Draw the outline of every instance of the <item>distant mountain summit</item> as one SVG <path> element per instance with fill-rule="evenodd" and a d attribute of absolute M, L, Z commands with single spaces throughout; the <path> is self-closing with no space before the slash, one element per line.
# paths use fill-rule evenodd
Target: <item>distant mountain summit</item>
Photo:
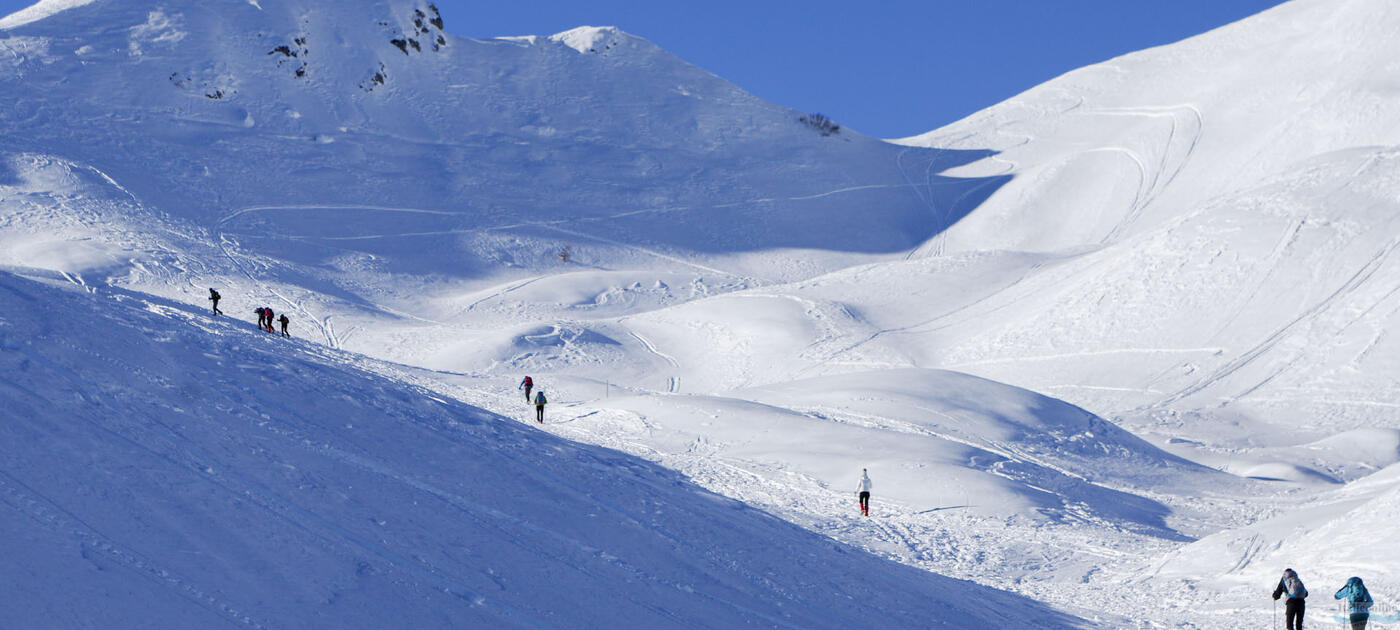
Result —
<path fill-rule="evenodd" d="M 897 147 L 836 126 L 816 127 L 807 113 L 767 103 L 633 35 L 608 27 L 583 27 L 553 36 L 475 40 L 451 36 L 434 4 L 418 1 L 239 0 L 118 2 L 101 0 L 85 4 L 46 3 L 7 19 L 8 28 L 0 32 L 0 54 L 16 61 L 0 73 L 0 126 L 23 131 L 1 149 L 51 154 L 103 171 L 146 206 L 206 228 L 248 207 L 377 206 L 451 213 L 453 230 L 494 229 L 526 220 L 595 222 L 584 231 L 598 238 L 675 251 L 720 253 L 774 247 L 817 248 L 865 255 L 895 253 L 915 246 L 956 219 L 960 208 L 939 207 L 936 198 L 958 199 L 984 182 L 935 181 L 938 169 L 966 160 L 965 153 Z"/>
<path fill-rule="evenodd" d="M 478 40 L 453 36 L 432 3 L 414 1 L 248 0 L 98 0 L 16 23 L 0 34 L 0 93 L 0 195 L 7 181 L 19 182 L 28 218 L 23 231 L 0 230 L 0 263 L 43 267 L 174 297 L 189 291 L 187 282 L 247 282 L 266 295 L 291 296 L 320 325 L 318 334 L 331 346 L 346 343 L 345 330 L 380 330 L 379 320 L 483 323 L 469 311 L 476 292 L 538 276 L 577 271 L 640 272 L 655 287 L 658 275 L 688 298 L 811 277 L 851 265 L 904 257 L 958 220 L 1007 179 L 1001 176 L 954 178 L 939 173 L 988 153 L 904 147 L 864 136 L 825 117 L 769 103 L 643 39 L 609 27 L 582 27 L 552 36 Z M 362 335 L 345 347 L 382 356 L 379 338 Z M 575 292 L 596 282 L 565 278 L 556 283 Z"/>
<path fill-rule="evenodd" d="M 643 41 L 628 35 L 615 27 L 607 26 L 602 27 L 584 26 L 550 36 L 550 40 L 560 42 L 582 53 L 599 54 L 607 53 L 618 47 L 626 45 L 635 45 Z"/>

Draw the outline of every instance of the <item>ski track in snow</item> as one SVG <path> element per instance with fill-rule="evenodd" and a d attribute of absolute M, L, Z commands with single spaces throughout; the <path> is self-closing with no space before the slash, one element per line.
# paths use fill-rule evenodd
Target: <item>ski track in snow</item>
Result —
<path fill-rule="evenodd" d="M 898 153 L 896 157 L 896 165 L 901 175 L 916 194 L 927 207 L 936 224 L 946 223 L 945 213 L 940 212 L 932 198 L 931 185 L 931 170 L 935 162 L 931 161 L 924 174 L 924 183 L 920 185 L 915 183 L 910 177 L 904 162 L 905 156 L 912 150 L 907 148 Z M 919 250 L 920 246 L 915 246 L 906 257 L 906 260 Z"/>
<path fill-rule="evenodd" d="M 512 230 L 528 227 L 549 229 L 567 235 L 596 241 L 643 253 L 656 258 L 729 278 L 746 279 L 741 275 L 705 265 L 634 244 L 630 244 L 564 227 L 561 224 L 574 223 L 574 218 L 551 221 L 525 222 L 459 230 L 445 230 L 392 234 L 379 234 L 344 237 L 315 237 L 315 240 L 356 240 L 461 234 L 470 234 Z M 311 210 L 332 210 L 352 212 L 362 210 L 460 217 L 460 213 L 426 209 L 378 206 L 309 204 L 305 205 L 269 205 L 248 207 L 224 217 L 217 222 L 216 229 L 226 255 L 251 279 L 258 282 L 227 250 L 224 243 L 222 225 L 247 213 L 306 209 Z M 380 305 L 374 305 L 387 312 L 435 324 L 441 323 L 391 309 Z M 329 344 L 338 347 L 340 342 L 329 328 L 327 322 L 320 322 Z M 308 237 L 283 237 L 276 235 L 261 234 L 259 237 L 293 239 Z M 607 218 L 614 218 L 636 213 L 626 213 Z M 264 285 L 265 290 L 276 293 Z"/>
<path fill-rule="evenodd" d="M 633 330 L 628 329 L 628 334 L 637 340 L 650 353 L 661 358 L 669 364 L 673 370 L 678 370 L 680 366 L 679 362 L 673 357 L 660 351 L 650 340 Z M 678 393 L 679 387 L 679 376 L 674 374 L 667 378 L 667 392 L 672 393 Z"/>
<path fill-rule="evenodd" d="M 1168 119 L 1171 125 L 1159 151 L 1160 157 L 1150 169 L 1147 159 L 1132 148 L 1120 146 L 1099 147 L 1087 151 L 1106 151 L 1125 155 L 1137 166 L 1139 177 L 1138 190 L 1128 212 L 1100 241 L 1101 246 L 1116 242 L 1125 234 L 1128 227 L 1137 222 L 1146 208 L 1174 181 L 1190 161 L 1203 135 L 1204 117 L 1198 107 L 1188 104 L 1159 107 L 1113 108 L 1083 109 L 1084 99 L 1080 97 L 1079 103 L 1067 110 L 1078 115 L 1126 116 Z M 1013 304 L 1017 300 L 1006 297 L 1008 293 L 1041 269 L 1042 265 L 1037 263 L 1025 271 L 1013 282 L 976 300 L 959 305 L 956 309 L 933 318 L 904 326 L 876 331 L 860 340 L 831 352 L 827 359 L 817 362 L 822 365 L 839 356 L 886 335 L 907 332 L 935 330 L 928 327 L 958 313 L 968 311 L 993 299 L 1004 298 L 1003 305 Z M 922 191 L 939 185 L 927 180 L 933 175 L 927 172 L 924 186 L 915 185 L 908 177 L 900 152 L 899 169 L 936 217 L 945 216 L 946 212 L 940 213 L 930 196 Z M 906 260 L 924 256 L 942 256 L 941 233 L 925 243 L 915 247 L 905 256 Z M 1191 349 L 1118 349 L 1108 351 L 1071 354 L 1063 358 L 1130 352 L 1197 352 Z M 954 369 L 1003 362 L 1043 360 L 1048 357 L 1017 357 L 1000 360 L 991 360 L 949 365 Z M 1003 157 L 1000 152 L 995 158 L 1007 163 L 1007 173 L 1015 173 L 1016 163 Z M 963 199 L 990 183 L 985 183 L 961 196 L 954 206 Z M 1034 140 L 1028 135 L 1018 146 L 1023 146 Z"/>
<path fill-rule="evenodd" d="M 571 229 L 564 228 L 556 224 L 539 224 L 540 227 L 578 238 L 584 238 L 644 253 L 657 258 L 722 276 L 737 279 L 744 279 L 741 275 L 705 265 L 679 257 L 666 254 L 639 245 L 629 244 Z"/>
<path fill-rule="evenodd" d="M 970 312 L 975 308 L 998 298 L 1005 298 L 1004 302 L 988 311 L 969 316 L 968 318 L 978 315 L 984 316 L 990 312 L 994 312 L 1016 302 L 1015 297 L 1009 295 L 1043 267 L 1043 263 L 1035 263 L 1024 270 L 1012 281 L 974 300 L 961 304 L 949 311 L 908 325 L 878 330 L 840 347 L 829 350 L 824 357 L 817 358 L 814 364 L 803 368 L 798 372 L 799 376 L 810 373 L 822 366 L 830 364 L 839 357 L 888 335 L 919 331 L 940 329 L 928 327 L 961 313 Z"/>
<path fill-rule="evenodd" d="M 1240 353 L 1233 359 L 1196 382 L 1151 404 L 1136 408 L 1133 412 L 1144 412 L 1163 408 L 1221 382 L 1262 356 L 1284 339 L 1296 328 L 1323 313 L 1345 296 L 1350 294 L 1367 282 L 1383 263 L 1400 245 L 1400 236 L 1388 242 L 1345 282 L 1331 293 L 1265 337 L 1248 350 Z M 1280 372 L 1276 371 L 1230 397 L 1237 400 L 1265 384 Z"/>
<path fill-rule="evenodd" d="M 470 303 L 463 311 L 468 312 L 474 310 L 476 306 L 493 299 L 504 296 L 540 280 L 540 277 L 535 277 L 512 283 L 502 289 L 490 291 L 487 295 Z"/>
<path fill-rule="evenodd" d="M 317 327 L 328 345 L 334 348 L 341 348 L 341 339 L 336 335 L 330 316 L 321 317 L 301 308 L 301 305 L 282 295 L 266 283 L 256 274 L 251 271 L 230 249 L 230 239 L 224 234 L 222 227 L 226 222 L 250 210 L 246 209 L 225 217 L 217 222 L 214 227 L 214 234 L 215 242 L 225 257 L 246 277 L 254 284 L 291 307 L 295 308 Z"/>
<path fill-rule="evenodd" d="M 1168 118 L 1171 124 L 1167 137 L 1163 142 L 1160 157 L 1153 168 L 1149 168 L 1146 158 L 1128 147 L 1101 147 L 1092 151 L 1118 151 L 1128 156 L 1137 165 L 1140 174 L 1139 189 L 1134 203 L 1130 206 L 1128 214 L 1100 241 L 1104 244 L 1116 242 L 1128 227 L 1136 223 L 1146 209 L 1171 184 L 1190 161 L 1203 134 L 1205 117 L 1195 105 L 1182 104 L 1166 107 L 1104 108 L 1085 110 L 1086 115 L 1133 116 L 1153 118 Z M 1190 115 L 1185 149 L 1180 149 L 1180 156 L 1174 156 L 1183 124 L 1178 114 L 1184 111 Z"/>
<path fill-rule="evenodd" d="M 1046 361 L 1058 361 L 1068 359 L 1103 356 L 1153 354 L 1185 354 L 1189 355 L 1200 354 L 1215 355 L 1222 352 L 1223 348 L 1210 347 L 1206 348 L 1119 348 L 1113 349 L 1042 355 L 1029 355 L 1012 358 L 1001 358 L 985 359 L 960 363 L 950 364 L 946 367 L 953 369 L 960 369 L 977 366 L 1011 363 Z"/>
<path fill-rule="evenodd" d="M 641 215 L 743 207 L 779 201 L 804 201 L 861 191 L 912 188 L 917 192 L 920 186 L 912 183 L 902 184 L 874 184 L 850 186 L 810 194 L 785 197 L 767 197 L 703 206 L 680 206 L 633 210 L 604 216 L 561 219 L 545 221 L 529 221 L 457 230 L 440 230 L 391 234 L 376 234 L 342 237 L 315 237 L 316 240 L 354 240 L 494 232 L 533 227 L 550 229 L 563 233 L 645 253 L 654 257 L 727 277 L 742 278 L 741 275 L 704 265 L 637 245 L 618 241 L 564 226 L 571 223 L 605 222 Z M 221 234 L 225 224 L 246 214 L 258 212 L 271 212 L 291 210 L 330 210 L 352 212 L 361 210 L 444 216 L 461 216 L 461 212 L 389 206 L 330 204 L 290 204 L 286 205 L 262 205 L 246 207 L 225 216 L 216 222 L 216 228 Z M 267 238 L 290 238 L 271 234 L 259 234 Z"/>
<path fill-rule="evenodd" d="M 333 316 L 320 316 L 310 311 L 303 302 L 289 298 L 276 290 L 251 271 L 230 251 L 227 231 L 223 228 L 227 223 L 249 213 L 260 212 L 274 212 L 290 210 L 330 210 L 353 211 L 361 210 L 446 216 L 457 216 L 457 213 L 435 210 L 383 206 L 361 205 L 350 206 L 321 204 L 305 204 L 301 205 L 263 205 L 246 207 L 223 217 L 214 224 L 215 241 L 223 253 L 250 281 L 304 316 L 318 328 L 329 347 L 340 348 L 353 330 L 338 335 L 332 322 Z M 442 323 L 375 303 L 373 308 L 401 317 L 431 324 Z M 264 237 L 279 238 L 274 235 L 259 235 Z"/>

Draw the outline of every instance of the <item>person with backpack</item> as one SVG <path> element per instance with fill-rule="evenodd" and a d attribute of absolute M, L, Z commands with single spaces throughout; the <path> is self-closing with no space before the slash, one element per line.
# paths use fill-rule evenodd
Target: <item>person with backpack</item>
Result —
<path fill-rule="evenodd" d="M 523 389 L 527 403 L 528 404 L 531 399 L 531 391 L 533 387 L 533 383 L 530 376 L 526 375 L 520 384 L 517 389 Z"/>
<path fill-rule="evenodd" d="M 861 513 L 865 516 L 869 517 L 869 505 L 870 493 L 873 485 L 866 469 L 863 468 L 861 477 L 858 483 L 857 494 L 860 506 Z"/>
<path fill-rule="evenodd" d="M 289 319 L 284 312 L 278 319 L 281 327 L 281 333 L 283 337 L 288 337 L 290 336 L 288 332 Z"/>
<path fill-rule="evenodd" d="M 537 413 L 537 422 L 541 424 L 543 423 L 544 408 L 548 401 L 542 389 L 535 394 L 534 402 Z"/>
<path fill-rule="evenodd" d="M 1345 600 L 1350 623 L 1352 630 L 1365 630 L 1369 619 L 1369 613 L 1373 600 L 1360 577 L 1351 577 L 1343 587 L 1334 595 L 1334 599 Z"/>
<path fill-rule="evenodd" d="M 272 309 L 264 306 L 265 316 L 265 330 L 270 333 L 274 332 L 273 327 L 274 317 L 274 313 Z"/>
<path fill-rule="evenodd" d="M 264 307 L 257 307 L 254 312 L 258 315 L 257 329 L 263 329 L 266 327 L 267 309 Z"/>
<path fill-rule="evenodd" d="M 1290 630 L 1302 630 L 1305 611 L 1305 599 L 1309 594 L 1294 570 L 1290 568 L 1286 568 L 1272 596 L 1277 601 L 1282 595 L 1287 594 L 1287 599 L 1285 603 L 1285 629 Z"/>
<path fill-rule="evenodd" d="M 218 303 L 221 298 L 220 294 L 213 288 L 209 288 L 209 292 L 210 294 L 208 298 L 212 303 L 212 311 L 214 315 L 222 314 L 222 311 L 218 308 Z"/>

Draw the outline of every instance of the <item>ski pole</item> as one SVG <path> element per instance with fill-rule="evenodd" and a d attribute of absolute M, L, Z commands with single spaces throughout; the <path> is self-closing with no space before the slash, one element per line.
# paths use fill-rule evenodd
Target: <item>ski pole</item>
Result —
<path fill-rule="evenodd" d="M 1273 605 L 1274 613 L 1274 628 L 1277 630 L 1278 628 L 1278 613 L 1277 609 L 1278 601 L 1276 598 Z"/>

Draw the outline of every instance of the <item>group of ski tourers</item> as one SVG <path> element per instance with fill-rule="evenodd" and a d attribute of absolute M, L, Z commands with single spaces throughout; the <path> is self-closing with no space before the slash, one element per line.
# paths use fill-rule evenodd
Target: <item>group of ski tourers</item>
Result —
<path fill-rule="evenodd" d="M 1285 627 L 1289 630 L 1302 630 L 1308 592 L 1294 569 L 1288 568 L 1284 572 L 1272 595 L 1275 602 L 1286 595 L 1285 608 Z M 1351 630 L 1365 630 L 1368 623 L 1373 602 L 1372 598 L 1360 577 L 1351 577 L 1342 588 L 1335 593 L 1334 598 L 1342 601 Z"/>
<path fill-rule="evenodd" d="M 548 401 L 543 389 L 536 391 L 533 400 L 536 411 L 536 421 L 542 425 L 544 416 L 544 408 Z M 518 390 L 523 390 L 527 404 L 531 402 L 531 393 L 534 386 L 532 378 L 527 375 L 518 386 Z"/>
<path fill-rule="evenodd" d="M 873 485 L 868 473 L 868 469 L 863 468 L 860 479 L 858 481 L 856 492 L 860 509 L 862 515 L 869 517 L 869 502 Z M 533 401 L 536 411 L 536 421 L 542 425 L 544 417 L 544 408 L 548 401 L 543 389 L 534 391 Z M 526 375 L 516 389 L 523 390 L 528 405 L 532 400 L 531 395 L 534 388 L 534 383 L 532 378 Z"/>
<path fill-rule="evenodd" d="M 275 332 L 273 326 L 274 321 L 280 324 L 282 337 L 290 337 L 288 330 L 290 318 L 284 313 L 274 320 L 274 313 L 272 309 L 267 307 L 259 307 L 254 310 L 258 317 L 257 327 L 262 330 L 271 333 Z M 221 296 L 216 289 L 210 287 L 208 300 L 212 302 L 212 311 L 214 315 L 224 314 L 218 307 Z"/>

